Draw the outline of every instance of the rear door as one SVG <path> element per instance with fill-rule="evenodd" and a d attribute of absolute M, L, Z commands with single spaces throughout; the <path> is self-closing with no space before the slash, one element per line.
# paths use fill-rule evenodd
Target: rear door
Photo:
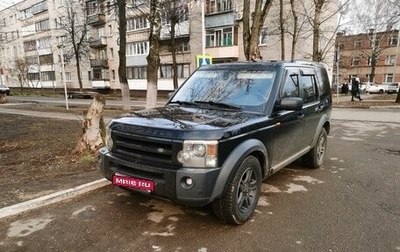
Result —
<path fill-rule="evenodd" d="M 309 146 L 311 143 L 316 132 L 317 127 L 320 119 L 322 110 L 325 106 L 321 102 L 319 98 L 319 92 L 317 82 L 316 73 L 313 68 L 301 68 L 300 71 L 299 81 L 300 91 L 300 95 L 304 101 L 303 110 L 305 118 L 304 132 L 302 136 L 302 140 Z"/>

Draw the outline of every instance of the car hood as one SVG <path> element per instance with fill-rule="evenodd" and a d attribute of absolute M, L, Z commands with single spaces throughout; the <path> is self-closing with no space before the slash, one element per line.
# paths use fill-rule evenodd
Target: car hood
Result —
<path fill-rule="evenodd" d="M 252 120 L 261 119 L 263 115 L 254 113 L 244 112 L 233 110 L 219 110 L 199 108 L 191 108 L 176 106 L 166 106 L 152 109 L 137 111 L 127 114 L 125 114 L 118 118 L 112 120 L 109 125 L 112 130 L 116 130 L 126 132 L 142 135 L 162 137 L 178 139 L 218 139 L 238 134 L 244 129 L 243 125 Z M 241 127 L 237 127 L 240 123 Z"/>

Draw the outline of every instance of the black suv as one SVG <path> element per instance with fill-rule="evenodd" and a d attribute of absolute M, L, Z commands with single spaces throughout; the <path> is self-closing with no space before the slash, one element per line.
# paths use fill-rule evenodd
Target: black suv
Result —
<path fill-rule="evenodd" d="M 192 206 L 203 206 L 212 202 L 214 213 L 225 222 L 236 224 L 242 224 L 250 218 L 257 205 L 263 180 L 301 157 L 306 166 L 317 168 L 322 165 L 327 145 L 327 135 L 330 129 L 330 116 L 332 101 L 330 85 L 326 69 L 318 63 L 299 61 L 284 62 L 262 61 L 255 62 L 232 63 L 203 66 L 193 73 L 179 89 L 173 94 L 164 107 L 134 112 L 111 121 L 107 128 L 106 146 L 100 150 L 102 174 L 115 185 Z"/>

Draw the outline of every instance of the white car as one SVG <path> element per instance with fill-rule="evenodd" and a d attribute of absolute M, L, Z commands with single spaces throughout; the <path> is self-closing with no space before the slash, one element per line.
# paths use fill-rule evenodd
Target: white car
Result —
<path fill-rule="evenodd" d="M 389 85 L 386 91 L 389 95 L 391 93 L 395 93 L 399 92 L 399 83 L 393 83 L 389 84 Z"/>
<path fill-rule="evenodd" d="M 387 86 L 388 85 L 384 85 L 380 84 L 381 85 L 375 84 L 371 84 L 367 90 L 368 93 L 373 94 L 382 94 L 386 92 Z"/>

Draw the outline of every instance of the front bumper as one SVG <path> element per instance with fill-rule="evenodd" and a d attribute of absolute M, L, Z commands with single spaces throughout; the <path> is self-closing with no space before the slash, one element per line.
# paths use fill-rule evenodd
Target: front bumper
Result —
<path fill-rule="evenodd" d="M 146 165 L 131 161 L 124 160 L 123 157 L 118 157 L 114 155 L 104 146 L 99 152 L 100 158 L 100 169 L 103 176 L 107 179 L 111 181 L 114 174 L 118 173 L 127 176 L 153 181 L 155 184 L 154 191 L 149 194 L 151 195 L 168 199 L 178 203 L 193 206 L 204 206 L 212 201 L 211 195 L 217 178 L 219 174 L 220 168 L 206 168 L 202 169 L 196 168 L 188 168 L 176 167 L 170 168 L 160 167 L 156 164 L 152 165 Z M 194 182 L 192 186 L 185 185 L 186 178 L 191 178 Z M 143 191 L 143 193 L 148 193 Z"/>

